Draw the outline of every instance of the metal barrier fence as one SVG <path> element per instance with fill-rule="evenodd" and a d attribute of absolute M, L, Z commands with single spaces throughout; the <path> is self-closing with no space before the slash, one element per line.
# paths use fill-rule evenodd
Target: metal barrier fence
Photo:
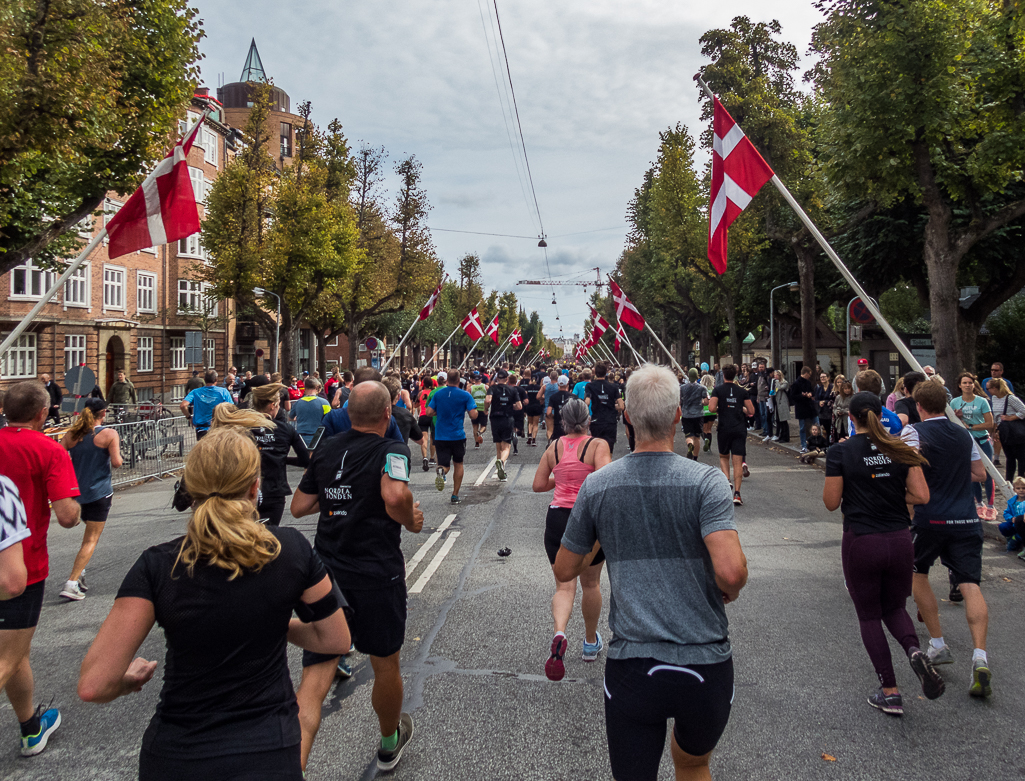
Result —
<path fill-rule="evenodd" d="M 196 441 L 194 428 L 183 415 L 150 420 L 138 420 L 134 422 L 114 423 L 108 427 L 119 432 L 123 465 L 113 470 L 113 482 L 115 486 L 166 475 L 184 467 L 185 460 Z M 48 435 L 59 441 L 65 432 L 53 432 Z"/>

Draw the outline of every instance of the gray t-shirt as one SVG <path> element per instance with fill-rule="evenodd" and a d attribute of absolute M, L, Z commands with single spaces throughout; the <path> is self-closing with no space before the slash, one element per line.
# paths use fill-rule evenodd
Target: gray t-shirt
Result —
<path fill-rule="evenodd" d="M 709 395 L 707 389 L 698 382 L 691 382 L 681 386 L 680 391 L 681 417 L 686 418 L 701 418 L 704 414 L 704 404 Z"/>
<path fill-rule="evenodd" d="M 704 537 L 716 531 L 736 530 L 731 487 L 721 470 L 689 460 L 674 453 L 633 453 L 589 475 L 582 484 L 561 544 L 574 553 L 587 554 L 598 539 L 607 558 L 611 590 L 609 625 L 613 633 L 607 656 L 614 659 L 651 658 L 671 664 L 715 664 L 731 657 L 727 616 Z"/>

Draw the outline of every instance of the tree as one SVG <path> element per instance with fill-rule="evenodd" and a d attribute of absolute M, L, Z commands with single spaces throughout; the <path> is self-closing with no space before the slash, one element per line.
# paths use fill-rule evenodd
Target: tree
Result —
<path fill-rule="evenodd" d="M 1025 264 L 1020 262 L 1000 289 L 988 288 L 969 309 L 959 306 L 959 274 L 970 252 L 988 237 L 1025 216 L 1025 198 L 1010 187 L 1021 182 L 1025 155 L 1025 51 L 1020 3 L 979 0 L 823 0 L 819 4 L 827 19 L 815 28 L 812 47 L 820 59 L 812 75 L 830 110 L 824 115 L 825 166 L 828 177 L 852 196 L 875 198 L 886 207 L 907 197 L 924 207 L 923 256 L 927 272 L 933 341 L 940 373 L 949 377 L 975 365 L 977 329 L 986 316 L 1025 285 Z"/>
<path fill-rule="evenodd" d="M 108 192 L 132 193 L 155 162 L 163 155 L 192 94 L 198 74 L 198 42 L 202 36 L 195 13 L 183 0 L 107 0 L 7 0 L 0 11 L 0 274 L 30 259 L 45 263 L 69 256 L 82 244 L 73 228 L 99 208 Z"/>

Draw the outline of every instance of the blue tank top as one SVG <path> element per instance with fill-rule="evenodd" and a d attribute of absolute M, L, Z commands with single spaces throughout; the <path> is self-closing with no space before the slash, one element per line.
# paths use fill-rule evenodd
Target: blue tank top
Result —
<path fill-rule="evenodd" d="M 105 449 L 97 447 L 94 443 L 95 434 L 107 427 L 99 427 L 87 435 L 69 451 L 81 494 L 76 499 L 81 506 L 109 496 L 113 493 L 112 484 L 112 475 L 109 452 Z"/>

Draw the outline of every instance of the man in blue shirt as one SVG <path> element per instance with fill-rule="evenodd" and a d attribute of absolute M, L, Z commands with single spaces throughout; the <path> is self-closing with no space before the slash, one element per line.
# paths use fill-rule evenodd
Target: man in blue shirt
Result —
<path fill-rule="evenodd" d="M 434 393 L 426 410 L 426 415 L 435 415 L 435 426 L 434 443 L 437 455 L 437 475 L 435 483 L 437 490 L 444 491 L 451 462 L 454 462 L 453 472 L 453 492 L 451 496 L 451 504 L 460 504 L 459 491 L 464 473 L 463 460 L 465 455 L 466 437 L 464 426 L 464 414 L 469 413 L 471 420 L 476 420 L 478 413 L 476 401 L 472 395 L 458 387 L 460 373 L 457 369 L 448 373 L 446 380 L 447 385 Z"/>
<path fill-rule="evenodd" d="M 584 369 L 581 373 L 581 377 L 580 381 L 576 383 L 572 391 L 573 395 L 582 400 L 586 397 L 586 387 L 591 378 L 591 373 L 589 369 Z"/>
<path fill-rule="evenodd" d="M 1004 365 L 1000 362 L 994 362 L 991 366 L 991 376 L 987 378 L 982 384 L 983 389 L 991 399 L 993 394 L 988 390 L 988 384 L 991 380 L 1002 379 L 1007 385 L 1011 393 L 1015 393 L 1013 383 L 1004 376 Z"/>
<path fill-rule="evenodd" d="M 325 428 L 324 437 L 326 438 L 350 430 L 352 426 L 347 407 L 347 400 L 341 408 L 333 409 L 324 416 L 322 423 Z M 371 367 L 360 367 L 353 375 L 353 387 L 361 383 L 369 381 L 382 381 L 382 375 L 376 370 Z M 394 416 L 392 416 L 385 438 L 405 442 Z"/>
<path fill-rule="evenodd" d="M 855 380 L 860 391 L 871 392 L 880 397 L 883 387 L 882 378 L 874 369 L 860 371 L 855 375 Z M 897 413 L 890 410 L 883 405 L 880 421 L 887 432 L 894 436 L 900 436 L 904 425 Z M 853 419 L 849 419 L 849 431 L 852 438 L 855 434 Z"/>
<path fill-rule="evenodd" d="M 290 419 L 296 422 L 296 430 L 302 437 L 308 448 L 318 429 L 323 423 L 325 417 L 331 410 L 330 404 L 322 397 L 318 395 L 320 384 L 318 380 L 308 377 L 304 382 L 305 393 L 302 398 L 292 403 L 292 407 L 288 414 Z"/>
<path fill-rule="evenodd" d="M 223 387 L 216 385 L 218 378 L 218 373 L 211 369 L 206 372 L 204 376 L 205 385 L 189 392 L 180 404 L 180 408 L 184 415 L 191 418 L 191 423 L 195 427 L 197 441 L 201 439 L 209 430 L 214 408 L 221 403 L 233 403 L 232 395 Z M 190 404 L 192 410 L 190 416 Z"/>

